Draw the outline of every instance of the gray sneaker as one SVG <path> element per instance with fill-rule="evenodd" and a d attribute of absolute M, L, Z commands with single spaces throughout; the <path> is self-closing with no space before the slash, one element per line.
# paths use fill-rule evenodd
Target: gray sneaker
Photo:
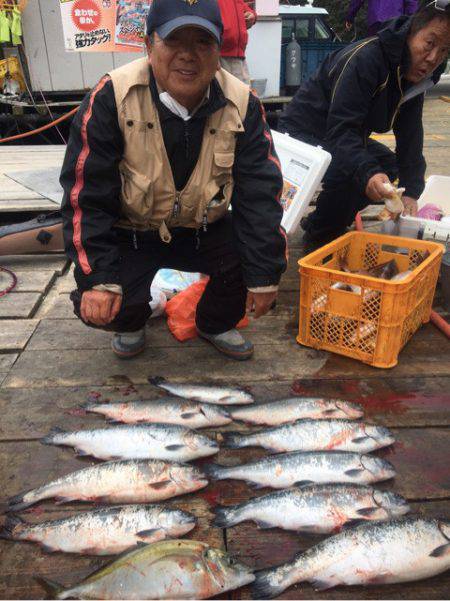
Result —
<path fill-rule="evenodd" d="M 237 360 L 245 360 L 250 359 L 253 354 L 254 350 L 253 344 L 247 340 L 235 328 L 220 334 L 210 334 L 203 332 L 197 328 L 197 331 L 200 337 L 208 341 L 216 347 L 221 352 L 227 356 Z"/>
<path fill-rule="evenodd" d="M 114 333 L 111 345 L 112 349 L 116 356 L 122 359 L 126 359 L 134 357 L 143 351 L 145 347 L 145 328 L 134 332 L 118 333 Z"/>

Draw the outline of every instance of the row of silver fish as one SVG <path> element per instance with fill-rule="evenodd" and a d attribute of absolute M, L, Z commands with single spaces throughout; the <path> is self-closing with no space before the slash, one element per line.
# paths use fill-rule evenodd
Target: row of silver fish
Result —
<path fill-rule="evenodd" d="M 68 432 L 55 428 L 45 437 L 41 440 L 44 444 L 68 446 L 74 447 L 79 455 L 90 455 L 103 460 L 126 459 L 155 459 L 180 462 L 186 462 L 217 453 L 219 449 L 217 442 L 204 435 L 185 427 L 176 425 L 156 423 L 152 424 L 128 425 L 118 425 L 109 428 Z"/>
<path fill-rule="evenodd" d="M 193 429 L 228 425 L 233 420 L 258 425 L 276 426 L 302 419 L 340 419 L 355 420 L 363 417 L 363 411 L 360 405 L 338 399 L 308 398 L 294 397 L 266 403 L 235 407 L 224 407 L 211 404 L 204 399 L 208 398 L 207 394 L 202 401 L 185 398 L 170 397 L 126 402 L 87 403 L 82 406 L 86 411 L 104 415 L 108 420 L 130 424 L 143 423 L 162 423 L 187 426 Z M 191 387 L 184 391 L 183 385 L 172 385 L 179 387 L 188 395 Z"/>
<path fill-rule="evenodd" d="M 149 503 L 156 502 L 197 490 L 206 486 L 208 482 L 203 472 L 196 466 L 156 460 L 124 460 L 108 462 L 90 466 L 59 478 L 47 484 L 10 498 L 8 502 L 7 511 L 19 511 L 45 499 L 55 499 L 60 502 L 78 501 L 114 503 Z"/>
<path fill-rule="evenodd" d="M 431 577 L 450 569 L 450 522 L 446 520 L 426 519 L 417 516 L 393 520 L 382 523 L 369 523 L 346 530 L 321 542 L 296 556 L 292 562 L 257 572 L 253 592 L 253 599 L 266 599 L 278 596 L 290 586 L 306 581 L 311 583 L 316 590 L 324 590 L 340 585 L 392 584 L 413 581 Z"/>
<path fill-rule="evenodd" d="M 230 433 L 224 433 L 225 446 L 236 449 L 240 448 L 258 446 L 275 453 L 295 451 L 345 451 L 367 453 L 393 444 L 395 440 L 391 432 L 385 427 L 346 420 L 331 419 L 327 420 L 314 420 L 304 419 L 296 422 L 262 430 L 250 434 Z"/>
<path fill-rule="evenodd" d="M 328 534 L 340 531 L 344 527 L 353 526 L 365 521 L 383 521 L 406 514 L 410 509 L 406 500 L 399 495 L 390 491 L 380 491 L 367 485 L 339 484 L 308 485 L 298 488 L 284 489 L 234 505 L 216 508 L 215 525 L 222 528 L 228 528 L 248 520 L 253 521 L 262 529 L 277 527 L 281 529 L 319 534 Z"/>
<path fill-rule="evenodd" d="M 143 543 L 152 543 L 168 538 L 176 538 L 184 535 L 195 527 L 197 520 L 195 516 L 182 510 L 155 504 L 106 507 L 82 512 L 69 517 L 32 524 L 26 522 L 16 515 L 8 515 L 4 525 L 0 532 L 0 538 L 10 540 L 36 542 L 47 552 L 61 552 L 91 555 L 106 555 L 117 554 Z"/>

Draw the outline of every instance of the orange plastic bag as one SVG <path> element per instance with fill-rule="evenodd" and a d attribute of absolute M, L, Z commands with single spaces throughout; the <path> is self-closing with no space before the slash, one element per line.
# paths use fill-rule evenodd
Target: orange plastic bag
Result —
<path fill-rule="evenodd" d="M 184 341 L 197 337 L 197 333 L 195 324 L 196 308 L 208 282 L 209 278 L 205 278 L 191 285 L 168 301 L 165 309 L 167 316 L 168 327 L 177 340 Z M 248 319 L 246 315 L 239 323 L 236 327 L 240 328 L 248 325 Z"/>

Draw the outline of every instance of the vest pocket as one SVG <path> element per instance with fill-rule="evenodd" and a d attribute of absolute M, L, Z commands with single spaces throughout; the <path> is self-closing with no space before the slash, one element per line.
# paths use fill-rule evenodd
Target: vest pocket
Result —
<path fill-rule="evenodd" d="M 235 157 L 235 152 L 229 152 L 215 151 L 214 154 L 213 172 L 213 176 L 218 176 L 227 175 L 231 176 L 232 168 L 234 163 Z"/>
<path fill-rule="evenodd" d="M 124 207 L 124 211 L 131 220 L 137 223 L 147 223 L 152 211 L 153 205 L 153 187 L 150 178 L 123 164 L 120 168 L 122 183 L 122 199 Z"/>

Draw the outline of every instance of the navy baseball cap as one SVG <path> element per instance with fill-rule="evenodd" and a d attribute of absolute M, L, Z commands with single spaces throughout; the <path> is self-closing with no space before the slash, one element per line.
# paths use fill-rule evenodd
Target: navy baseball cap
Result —
<path fill-rule="evenodd" d="M 217 0 L 153 0 L 147 18 L 147 34 L 149 35 L 155 31 L 160 38 L 164 39 L 174 31 L 182 27 L 193 26 L 202 28 L 209 32 L 216 40 L 220 46 L 223 29 L 223 25 L 220 11 Z"/>

